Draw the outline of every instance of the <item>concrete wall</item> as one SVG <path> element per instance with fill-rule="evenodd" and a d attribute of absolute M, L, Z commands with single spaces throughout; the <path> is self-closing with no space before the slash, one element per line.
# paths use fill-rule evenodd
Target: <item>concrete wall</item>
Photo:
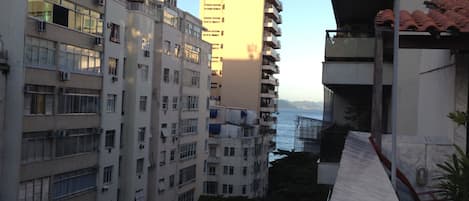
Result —
<path fill-rule="evenodd" d="M 104 49 L 102 70 L 103 74 L 102 80 L 101 119 L 101 127 L 104 131 L 100 136 L 100 143 L 99 162 L 99 168 L 97 176 L 97 200 L 117 200 L 117 192 L 119 185 L 119 169 L 120 141 L 122 133 L 120 126 L 122 122 L 122 101 L 124 78 L 123 74 L 124 70 L 125 43 L 127 14 L 126 5 L 120 1 L 114 0 L 107 0 L 105 9 L 106 15 L 104 25 L 105 26 L 109 23 L 119 24 L 120 28 L 120 39 L 121 43 L 116 43 L 109 41 L 111 29 L 107 28 L 104 28 Z M 110 75 L 108 69 L 110 57 L 118 59 L 117 72 L 117 81 L 113 79 L 113 75 Z M 111 113 L 106 111 L 107 99 L 107 94 L 112 94 L 116 95 L 115 112 Z M 105 147 L 106 131 L 115 130 L 114 142 L 114 146 L 112 149 Z M 112 166 L 111 182 L 107 184 L 103 184 L 103 176 L 104 168 Z"/>
<path fill-rule="evenodd" d="M 122 175 L 120 185 L 121 192 L 120 197 L 123 200 L 135 200 L 136 192 L 142 190 L 145 200 L 147 196 L 147 179 L 149 162 L 148 157 L 148 151 L 151 126 L 150 125 L 150 102 L 152 95 L 152 91 L 153 55 L 149 57 L 145 57 L 142 47 L 142 39 L 149 41 L 151 53 L 153 51 L 154 29 L 154 20 L 139 11 L 129 11 L 127 17 L 125 33 L 126 37 L 125 45 L 126 49 L 125 80 L 124 84 L 125 94 L 125 105 L 124 126 L 122 157 Z M 147 81 L 141 79 L 140 72 L 138 64 L 148 65 L 149 68 Z M 147 96 L 147 110 L 143 112 L 139 108 L 139 104 L 140 96 Z M 144 159 L 143 172 L 140 176 L 136 174 L 137 160 L 142 158 Z M 145 139 L 143 143 L 138 142 L 138 128 L 146 127 Z M 142 143 L 143 148 L 139 148 Z"/>
<path fill-rule="evenodd" d="M 328 85 L 334 84 L 337 85 L 343 84 L 346 85 L 373 85 L 373 75 L 374 63 L 370 62 L 329 62 L 323 62 L 323 84 Z M 386 63 L 383 66 L 383 84 L 388 85 L 392 85 L 392 64 Z"/>
<path fill-rule="evenodd" d="M 2 16 L 0 19 L 0 33 L 9 57 L 8 63 L 10 66 L 10 71 L 6 78 L 8 88 L 6 89 L 5 112 L 7 118 L 4 119 L 4 128 L 0 132 L 0 140 L 2 144 L 0 154 L 0 176 L 3 180 L 0 183 L 0 200 L 16 200 L 17 196 L 19 180 L 19 170 L 21 147 L 21 139 L 22 121 L 23 113 L 17 111 L 23 111 L 23 94 L 18 92 L 23 90 L 24 76 L 23 59 L 25 18 L 27 6 L 27 1 L 13 1 L 1 0 L 0 4 L 9 6 L 0 6 L 0 12 Z"/>

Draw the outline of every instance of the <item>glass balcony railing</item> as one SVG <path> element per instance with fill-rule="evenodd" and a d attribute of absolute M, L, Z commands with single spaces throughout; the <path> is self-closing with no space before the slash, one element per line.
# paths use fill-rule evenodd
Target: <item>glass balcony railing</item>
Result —
<path fill-rule="evenodd" d="M 325 61 L 334 60 L 355 60 L 353 59 L 361 60 L 369 58 L 374 58 L 375 38 L 370 33 L 362 32 L 339 31 L 337 30 L 326 30 L 325 53 Z"/>

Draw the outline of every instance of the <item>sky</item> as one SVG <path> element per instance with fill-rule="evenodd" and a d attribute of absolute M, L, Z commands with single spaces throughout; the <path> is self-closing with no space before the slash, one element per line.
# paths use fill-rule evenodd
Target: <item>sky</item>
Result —
<path fill-rule="evenodd" d="M 275 76 L 279 79 L 280 84 L 279 89 L 279 98 L 294 101 L 323 101 L 322 64 L 324 60 L 325 29 L 336 29 L 334 16 L 330 0 L 282 0 L 283 6 L 283 12 L 281 12 L 283 22 L 280 26 L 282 30 L 282 35 L 280 39 L 282 46 L 279 52 L 281 56 L 281 60 L 278 64 L 280 68 L 280 74 Z M 199 0 L 178 0 L 178 7 L 199 17 Z"/>

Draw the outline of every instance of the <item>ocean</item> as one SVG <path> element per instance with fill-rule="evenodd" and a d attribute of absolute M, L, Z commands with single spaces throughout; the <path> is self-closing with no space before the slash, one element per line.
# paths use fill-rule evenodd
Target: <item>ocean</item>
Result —
<path fill-rule="evenodd" d="M 291 151 L 294 147 L 294 140 L 296 124 L 296 119 L 298 115 L 306 116 L 318 119 L 322 119 L 322 111 L 314 110 L 287 109 L 279 109 L 279 114 L 277 115 L 278 119 L 277 124 L 276 148 L 282 150 Z M 282 157 L 271 154 L 269 160 L 272 161 Z"/>

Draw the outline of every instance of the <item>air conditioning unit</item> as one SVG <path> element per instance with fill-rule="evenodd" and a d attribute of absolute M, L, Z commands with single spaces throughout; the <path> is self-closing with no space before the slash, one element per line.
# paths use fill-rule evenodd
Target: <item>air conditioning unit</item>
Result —
<path fill-rule="evenodd" d="M 150 57 L 150 51 L 148 50 L 144 50 L 144 56 L 146 57 Z"/>
<path fill-rule="evenodd" d="M 118 77 L 116 76 L 114 76 L 110 79 L 112 79 L 112 82 L 117 82 L 118 81 Z"/>
<path fill-rule="evenodd" d="M 59 71 L 59 75 L 60 81 L 67 81 L 71 79 L 71 73 L 69 72 L 63 71 Z"/>
<path fill-rule="evenodd" d="M 46 22 L 41 20 L 38 20 L 37 23 L 37 32 L 46 32 Z"/>
<path fill-rule="evenodd" d="M 107 185 L 103 185 L 102 190 L 104 192 L 108 190 L 109 190 L 110 187 Z"/>
<path fill-rule="evenodd" d="M 105 4 L 105 0 L 97 0 L 97 4 L 101 6 L 104 6 Z"/>

